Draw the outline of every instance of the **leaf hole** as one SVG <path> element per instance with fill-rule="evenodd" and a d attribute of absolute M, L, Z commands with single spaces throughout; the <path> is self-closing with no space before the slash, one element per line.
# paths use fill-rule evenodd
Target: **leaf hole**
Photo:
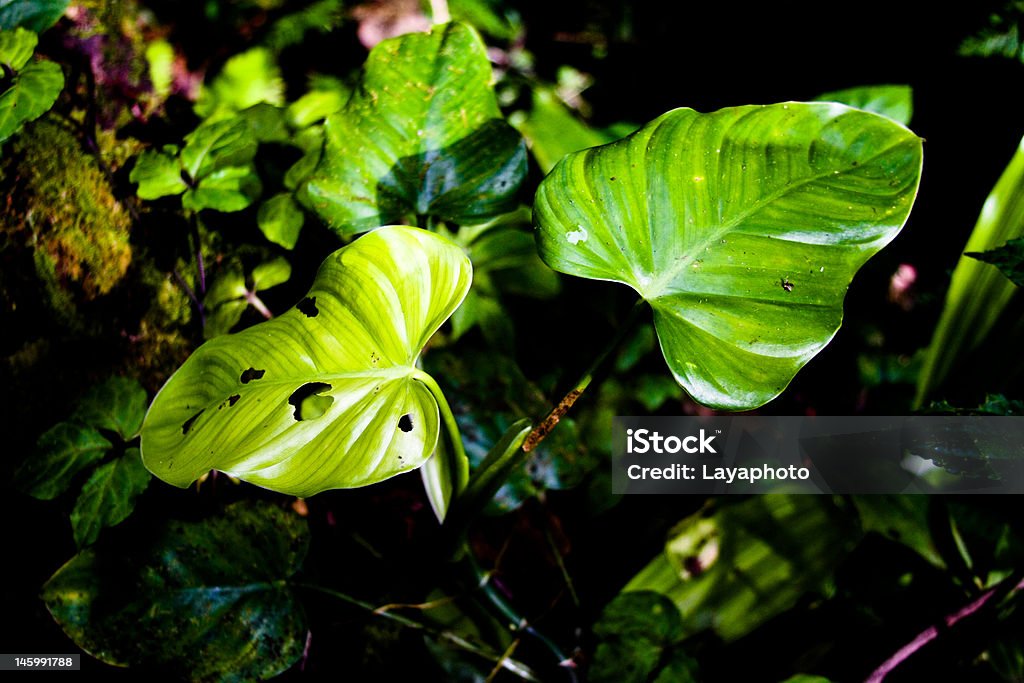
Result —
<path fill-rule="evenodd" d="M 295 306 L 295 307 L 308 318 L 316 317 L 319 313 L 319 310 L 316 305 L 316 297 L 307 297 Z"/>
<path fill-rule="evenodd" d="M 332 388 L 331 384 L 320 382 L 311 382 L 303 385 L 293 392 L 287 402 L 295 408 L 293 416 L 296 421 L 303 421 L 318 418 L 325 414 L 334 401 L 333 397 L 319 395 Z"/>
<path fill-rule="evenodd" d="M 261 379 L 265 374 L 266 370 L 258 370 L 252 367 L 251 367 L 242 372 L 240 379 L 240 383 L 246 384 L 252 381 Z"/>
<path fill-rule="evenodd" d="M 201 416 L 205 409 L 201 409 L 194 415 L 185 421 L 182 426 L 182 434 L 187 435 L 191 429 L 196 420 Z"/>
<path fill-rule="evenodd" d="M 235 394 L 231 396 L 228 398 L 229 407 L 233 407 L 240 399 L 240 395 L 239 394 Z"/>
<path fill-rule="evenodd" d="M 400 419 L 398 425 L 401 430 L 406 433 L 412 431 L 413 427 L 413 422 L 411 414 L 404 414 Z"/>

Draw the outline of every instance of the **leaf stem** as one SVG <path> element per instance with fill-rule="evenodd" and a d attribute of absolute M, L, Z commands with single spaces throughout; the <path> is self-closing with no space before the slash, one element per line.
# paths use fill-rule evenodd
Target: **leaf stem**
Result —
<path fill-rule="evenodd" d="M 585 371 L 573 387 L 533 430 L 526 439 L 522 447 L 523 451 L 529 452 L 536 448 L 539 444 L 556 426 L 562 417 L 567 413 L 589 385 L 611 355 L 621 344 L 640 318 L 644 310 L 644 300 L 639 300 L 633 307 L 614 338 L 595 359 Z"/>
<path fill-rule="evenodd" d="M 377 608 L 369 603 L 344 593 L 316 584 L 295 581 L 292 585 L 321 593 L 337 599 L 364 610 L 375 616 L 391 620 L 405 627 L 422 631 L 441 641 L 447 641 L 459 648 L 495 663 L 523 679 L 531 681 L 540 681 L 539 677 L 525 664 L 493 651 L 487 647 L 476 644 L 451 631 L 439 629 L 428 624 L 394 612 Z"/>

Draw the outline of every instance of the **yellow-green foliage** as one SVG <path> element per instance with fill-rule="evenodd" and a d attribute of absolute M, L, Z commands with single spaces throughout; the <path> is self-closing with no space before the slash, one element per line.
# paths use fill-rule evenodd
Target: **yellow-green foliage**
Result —
<path fill-rule="evenodd" d="M 109 292 L 124 276 L 131 261 L 129 239 L 130 217 L 114 196 L 104 174 L 93 157 L 83 151 L 73 133 L 60 123 L 46 119 L 26 127 L 13 146 L 17 161 L 18 210 L 4 217 L 6 223 L 23 220 L 23 226 L 29 228 L 36 255 L 37 271 L 44 280 L 58 286 L 76 285 L 87 300 Z M 19 226 L 7 224 L 5 231 L 17 230 Z"/>

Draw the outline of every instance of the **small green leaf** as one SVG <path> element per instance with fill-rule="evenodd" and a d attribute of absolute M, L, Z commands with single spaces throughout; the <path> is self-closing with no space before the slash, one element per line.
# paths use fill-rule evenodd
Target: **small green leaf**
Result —
<path fill-rule="evenodd" d="M 247 121 L 242 117 L 233 117 L 226 120 L 202 124 L 184 138 L 186 143 L 180 154 L 181 163 L 185 171 L 196 182 L 217 171 L 233 167 L 247 167 L 253 160 L 258 148 L 258 144 Z"/>
<path fill-rule="evenodd" d="M 265 103 L 260 103 L 239 112 L 238 116 L 246 120 L 255 139 L 261 143 L 285 143 L 289 141 L 290 135 L 284 110 L 278 107 Z"/>
<path fill-rule="evenodd" d="M 227 508 L 222 516 L 195 523 L 173 521 L 137 542 L 100 550 L 95 547 L 80 551 L 43 586 L 42 597 L 57 623 L 79 647 L 110 665 L 139 667 L 176 680 L 266 680 L 284 671 L 300 658 L 307 633 L 302 607 L 287 581 L 299 568 L 308 548 L 308 529 L 301 517 L 269 505 L 241 503 Z"/>
<path fill-rule="evenodd" d="M 142 431 L 142 455 L 148 469 L 166 482 L 183 488 L 213 467 L 257 485 L 304 497 L 326 489 L 363 486 L 421 466 L 434 449 L 438 436 L 439 408 L 415 364 L 423 345 L 459 304 L 471 285 L 471 264 L 461 249 L 447 240 L 417 228 L 394 226 L 377 229 L 326 258 L 309 293 L 293 310 L 234 335 L 219 337 L 201 346 L 171 378 L 153 401 Z M 319 416 L 306 415 L 305 402 L 320 396 Z"/>
<path fill-rule="evenodd" d="M 24 67 L 32 56 L 38 41 L 38 36 L 33 32 L 20 27 L 13 30 L 0 30 L 0 64 L 5 64 L 13 70 L 18 71 Z"/>
<path fill-rule="evenodd" d="M 0 29 L 12 29 L 18 27 L 23 27 L 37 33 L 41 33 L 53 25 L 62 15 L 69 4 L 69 0 L 0 0 Z"/>
<path fill-rule="evenodd" d="M 178 160 L 162 152 L 154 150 L 146 150 L 138 157 L 129 177 L 130 181 L 138 184 L 137 194 L 141 199 L 150 200 L 183 193 L 188 187 L 182 176 L 182 169 Z"/>
<path fill-rule="evenodd" d="M 287 120 L 294 128 L 299 129 L 321 122 L 329 116 L 342 109 L 351 95 L 351 91 L 340 87 L 329 89 L 317 89 L 310 91 L 287 107 Z"/>
<path fill-rule="evenodd" d="M 196 188 L 188 190 L 183 197 L 182 204 L 184 208 L 195 211 L 210 209 L 225 212 L 241 211 L 251 205 L 262 193 L 262 184 L 253 166 L 234 166 L 216 170 L 203 177 Z"/>
<path fill-rule="evenodd" d="M 79 548 L 92 544 L 104 527 L 114 526 L 125 520 L 133 511 L 136 499 L 149 485 L 151 476 L 142 463 L 139 450 L 131 447 L 122 457 L 96 468 L 83 487 L 70 516 L 75 542 Z"/>
<path fill-rule="evenodd" d="M 173 48 L 170 43 L 162 39 L 152 40 L 146 47 L 145 55 L 148 66 L 148 74 L 153 87 L 153 91 L 161 98 L 165 98 L 170 94 L 173 83 L 173 74 L 175 54 Z"/>
<path fill-rule="evenodd" d="M 15 475 L 16 486 L 21 490 L 38 499 L 47 500 L 53 499 L 65 491 L 79 472 L 101 459 L 113 445 L 95 429 L 70 422 L 61 422 L 41 435 L 37 443 L 36 453 L 29 457 Z"/>
<path fill-rule="evenodd" d="M 83 398 L 72 417 L 78 421 L 89 426 L 114 431 L 127 441 L 138 434 L 147 408 L 147 393 L 136 380 L 126 377 L 114 376 L 90 390 Z"/>
<path fill-rule="evenodd" d="M 814 100 L 835 102 L 888 117 L 904 125 L 909 124 L 913 113 L 913 91 L 909 85 L 877 85 L 852 88 L 826 93 L 819 96 Z"/>
<path fill-rule="evenodd" d="M 409 216 L 430 215 L 460 223 L 474 223 L 510 210 L 516 206 L 516 194 L 526 174 L 525 146 L 518 133 L 504 122 L 491 86 L 492 73 L 483 42 L 472 28 L 455 23 L 435 27 L 430 34 L 413 33 L 380 43 L 371 52 L 365 66 L 363 80 L 343 110 L 327 118 L 325 151 L 316 172 L 308 182 L 303 200 L 341 234 L 353 234 Z"/>
<path fill-rule="evenodd" d="M 39 117 L 50 109 L 64 86 L 64 77 L 60 66 L 51 61 L 39 61 L 27 65 L 15 75 L 12 86 L 0 95 L 0 142 L 4 141 L 19 130 L 23 124 Z"/>
<path fill-rule="evenodd" d="M 268 240 L 289 250 L 294 248 L 298 238 L 305 219 L 301 208 L 290 193 L 280 193 L 264 202 L 260 207 L 257 217 L 258 226 Z"/>
<path fill-rule="evenodd" d="M 558 98 L 552 88 L 535 88 L 532 95 L 532 106 L 528 113 L 513 122 L 529 143 L 530 149 L 542 171 L 549 172 L 559 160 L 569 153 L 612 142 L 615 138 L 607 133 L 590 127 L 574 116 Z"/>
<path fill-rule="evenodd" d="M 556 271 L 587 278 L 614 281 L 630 286 L 651 305 L 663 354 L 677 382 L 697 401 L 721 409 L 739 410 L 758 407 L 781 393 L 796 373 L 830 341 L 841 324 L 844 296 L 852 278 L 865 261 L 895 237 L 907 219 L 917 191 L 921 165 L 921 139 L 889 119 L 836 104 L 792 103 L 724 109 L 707 115 L 683 108 L 668 113 L 621 141 L 566 156 L 539 186 L 534 209 L 540 255 Z"/>
<path fill-rule="evenodd" d="M 697 682 L 697 662 L 683 653 L 677 645 L 684 633 L 680 612 L 669 598 L 654 592 L 622 592 L 606 606 L 593 630 L 598 639 L 589 678 L 595 682 L 638 683 L 663 679 L 685 683 Z"/>
<path fill-rule="evenodd" d="M 272 288 L 288 281 L 291 276 L 291 266 L 285 257 L 279 257 L 267 262 L 262 263 L 254 268 L 252 272 L 253 288 L 254 291 L 260 291 Z"/>
<path fill-rule="evenodd" d="M 230 58 L 213 82 L 201 91 L 195 109 L 198 116 L 212 121 L 224 118 L 260 103 L 266 103 L 277 106 L 284 105 L 284 84 L 272 53 L 265 48 L 257 47 Z"/>
<path fill-rule="evenodd" d="M 1001 247 L 983 252 L 968 252 L 964 255 L 996 266 L 1006 277 L 1019 287 L 1024 287 L 1024 236 L 1009 241 Z"/>

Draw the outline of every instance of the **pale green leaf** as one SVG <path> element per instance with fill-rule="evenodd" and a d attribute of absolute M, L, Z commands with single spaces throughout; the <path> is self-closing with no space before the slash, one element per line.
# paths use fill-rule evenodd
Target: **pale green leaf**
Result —
<path fill-rule="evenodd" d="M 651 305 L 663 354 L 676 380 L 694 399 L 713 407 L 736 410 L 758 407 L 781 393 L 796 373 L 830 341 L 841 324 L 845 292 L 855 272 L 874 254 L 893 239 L 907 219 L 917 191 L 921 165 L 921 139 L 889 119 L 836 104 L 792 103 L 724 109 L 707 115 L 683 108 L 669 112 L 623 140 L 566 156 L 539 187 L 534 208 L 539 252 L 552 269 L 581 277 L 619 282 L 630 286 Z"/>
<path fill-rule="evenodd" d="M 847 105 L 852 107 L 886 116 L 904 125 L 910 122 L 913 112 L 913 91 L 909 85 L 876 85 L 857 87 L 826 93 L 815 98 L 816 101 L 829 101 Z"/>
<path fill-rule="evenodd" d="M 279 257 L 269 261 L 258 265 L 252 270 L 253 291 L 260 291 L 272 288 L 288 281 L 291 276 L 291 266 L 285 257 Z"/>
<path fill-rule="evenodd" d="M 70 516 L 74 538 L 78 548 L 94 543 L 103 528 L 117 525 L 126 519 L 133 511 L 136 499 L 148 486 L 151 476 L 143 465 L 138 448 L 130 448 L 120 458 L 96 468 L 83 487 Z"/>
<path fill-rule="evenodd" d="M 33 32 L 20 27 L 13 30 L 0 30 L 0 64 L 5 64 L 13 70 L 18 71 L 24 67 L 32 56 L 38 41 L 38 36 Z"/>
<path fill-rule="evenodd" d="M 148 402 L 146 391 L 135 379 L 118 376 L 114 376 L 94 387 L 84 396 L 72 417 L 86 425 L 115 432 L 127 441 L 139 433 Z"/>
<path fill-rule="evenodd" d="M 257 222 L 260 229 L 268 240 L 289 250 L 294 248 L 304 222 L 304 214 L 291 193 L 280 193 L 269 199 L 261 205 L 257 215 Z"/>
<path fill-rule="evenodd" d="M 325 151 L 316 172 L 306 185 L 303 201 L 341 234 L 351 234 L 410 216 L 435 216 L 458 223 L 474 223 L 510 210 L 516 206 L 516 193 L 526 174 L 526 149 L 518 133 L 504 122 L 491 86 L 491 69 L 483 42 L 472 28 L 456 23 L 436 26 L 430 34 L 409 34 L 379 43 L 368 56 L 362 81 L 345 108 L 327 118 Z"/>
<path fill-rule="evenodd" d="M 394 226 L 377 229 L 326 258 L 309 293 L 294 309 L 237 334 L 215 338 L 198 349 L 163 387 L 150 408 L 142 433 L 142 458 L 151 472 L 169 483 L 183 487 L 213 468 L 261 486 L 304 497 L 326 489 L 367 485 L 423 465 L 438 440 L 439 411 L 437 402 L 422 380 L 430 380 L 415 365 L 422 346 L 465 297 L 471 282 L 471 265 L 462 250 L 445 239 L 416 228 Z"/>
<path fill-rule="evenodd" d="M 329 116 L 343 108 L 352 93 L 340 86 L 335 89 L 319 89 L 310 91 L 288 106 L 287 113 L 288 122 L 295 128 L 303 128 L 321 122 Z"/>
<path fill-rule="evenodd" d="M 998 270 L 978 260 L 964 255 L 959 259 L 953 273 L 941 315 L 925 357 L 924 366 L 919 376 L 915 406 L 919 407 L 942 382 L 956 365 L 980 345 L 1000 318 L 1017 291 L 1017 287 Z M 1024 236 L 1024 139 L 1022 139 L 1013 157 L 987 198 L 964 248 L 964 252 L 984 252 Z"/>
<path fill-rule="evenodd" d="M 210 121 L 224 118 L 260 103 L 266 103 L 277 106 L 284 105 L 284 84 L 272 53 L 265 48 L 257 47 L 230 58 L 210 85 L 202 89 L 195 107 L 196 114 Z"/>
<path fill-rule="evenodd" d="M 182 168 L 177 159 L 155 150 L 146 150 L 138 157 L 129 177 L 130 181 L 138 184 L 137 194 L 141 199 L 150 200 L 183 193 L 188 187 L 182 176 Z"/>
<path fill-rule="evenodd" d="M 4 141 L 19 130 L 24 123 L 34 120 L 48 111 L 56 100 L 64 85 L 64 77 L 60 66 L 51 61 L 38 61 L 27 65 L 14 76 L 12 85 L 0 95 L 0 142 Z"/>
<path fill-rule="evenodd" d="M 65 491 L 79 472 L 102 459 L 112 445 L 106 438 L 95 429 L 71 422 L 61 422 L 42 434 L 38 440 L 35 453 L 26 460 L 15 474 L 15 486 L 34 497 L 44 500 L 53 499 Z"/>
<path fill-rule="evenodd" d="M 23 27 L 37 33 L 41 33 L 53 25 L 61 16 L 68 6 L 70 0 L 0 0 L 0 29 L 12 29 L 16 27 Z"/>
<path fill-rule="evenodd" d="M 300 602 L 287 581 L 298 571 L 308 549 L 308 527 L 301 517 L 266 504 L 242 503 L 229 507 L 222 516 L 195 523 L 175 521 L 148 531 L 145 539 L 101 549 L 94 547 L 81 551 L 51 577 L 42 589 L 42 597 L 57 623 L 78 646 L 101 661 L 117 666 L 136 666 L 172 680 L 217 681 L 267 680 L 289 668 L 301 656 L 306 638 L 306 624 Z"/>

